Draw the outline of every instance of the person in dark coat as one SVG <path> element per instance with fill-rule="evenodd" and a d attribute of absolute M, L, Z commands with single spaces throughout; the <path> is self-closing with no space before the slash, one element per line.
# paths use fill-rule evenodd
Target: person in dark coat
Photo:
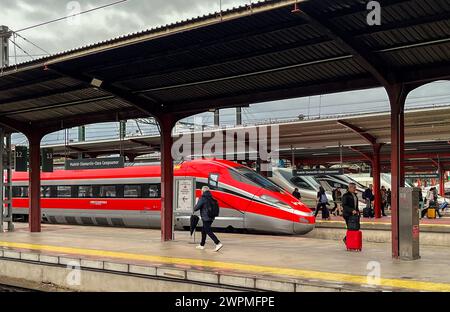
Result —
<path fill-rule="evenodd" d="M 300 200 L 301 199 L 301 195 L 298 189 L 299 188 L 295 188 L 292 194 L 294 197 Z"/>
<path fill-rule="evenodd" d="M 373 187 L 371 183 L 368 188 L 363 192 L 362 197 L 366 202 L 367 206 L 367 208 L 372 208 L 372 201 L 374 200 Z"/>
<path fill-rule="evenodd" d="M 212 231 L 212 224 L 215 218 L 211 218 L 208 213 L 209 208 L 212 203 L 212 195 L 208 186 L 202 186 L 202 195 L 198 201 L 194 208 L 194 212 L 196 211 L 200 211 L 200 216 L 202 220 L 202 238 L 199 246 L 195 248 L 203 250 L 206 242 L 206 237 L 207 235 L 212 239 L 216 246 L 214 251 L 219 251 L 223 246 L 223 245 Z"/>
<path fill-rule="evenodd" d="M 330 219 L 329 212 L 327 206 L 328 204 L 329 206 L 328 200 L 324 189 L 321 185 L 317 194 L 317 202 L 315 214 L 315 217 L 317 217 L 319 210 L 322 209 L 322 219 L 328 220 Z"/>
<path fill-rule="evenodd" d="M 352 183 L 349 183 L 348 188 L 348 190 L 342 197 L 343 217 L 345 221 L 347 226 L 348 226 L 348 221 L 349 217 L 353 215 L 360 214 L 359 208 L 358 205 L 358 199 L 356 193 L 356 184 Z M 346 237 L 343 238 L 344 242 L 346 241 Z"/>

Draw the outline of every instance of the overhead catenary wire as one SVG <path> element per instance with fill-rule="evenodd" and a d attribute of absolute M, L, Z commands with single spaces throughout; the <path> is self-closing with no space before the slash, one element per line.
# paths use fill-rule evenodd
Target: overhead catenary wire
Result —
<path fill-rule="evenodd" d="M 121 0 L 111 3 L 97 7 L 84 11 L 69 15 L 59 18 L 51 20 L 34 25 L 26 27 L 20 29 L 15 31 L 16 33 L 21 32 L 35 28 L 60 21 L 77 16 L 91 12 L 101 9 L 119 4 L 125 2 L 129 1 L 127 0 Z"/>
<path fill-rule="evenodd" d="M 13 34 L 19 37 L 25 41 L 29 43 L 38 49 L 47 54 L 44 55 L 50 55 L 51 53 L 42 48 L 30 40 L 21 35 L 16 32 L 13 31 Z"/>
<path fill-rule="evenodd" d="M 14 46 L 18 48 L 24 53 L 30 57 L 32 59 L 34 59 L 28 52 L 17 43 L 13 40 L 9 39 L 11 43 L 13 43 Z"/>

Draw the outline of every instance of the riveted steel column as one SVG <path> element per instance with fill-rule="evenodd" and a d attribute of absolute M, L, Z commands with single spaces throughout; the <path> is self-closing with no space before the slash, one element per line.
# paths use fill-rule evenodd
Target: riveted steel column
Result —
<path fill-rule="evenodd" d="M 40 194 L 40 159 L 41 155 L 40 150 L 40 142 L 42 138 L 41 134 L 37 133 L 32 133 L 28 136 L 29 144 L 29 230 L 32 232 L 41 232 L 41 217 Z"/>
<path fill-rule="evenodd" d="M 380 187 L 381 189 L 380 174 L 381 169 L 380 166 L 380 154 L 381 144 L 378 143 L 373 145 L 373 149 L 372 170 L 373 177 L 374 199 L 374 205 L 375 217 L 377 218 L 381 218 L 381 196 Z"/>
<path fill-rule="evenodd" d="M 439 192 L 440 196 L 446 197 L 445 196 L 445 170 L 443 165 L 441 164 L 443 163 L 439 163 Z"/>
<path fill-rule="evenodd" d="M 171 150 L 173 142 L 172 134 L 172 130 L 175 125 L 175 119 L 170 115 L 165 115 L 160 118 L 161 140 L 161 241 L 168 241 L 173 239 L 173 160 Z"/>
<path fill-rule="evenodd" d="M 392 256 L 394 258 L 399 258 L 399 195 L 400 189 L 404 184 L 404 171 L 403 167 L 404 163 L 403 159 L 404 157 L 404 105 L 408 92 L 405 90 L 403 85 L 395 85 L 389 90 L 387 90 L 389 97 L 391 109 L 391 206 Z"/>

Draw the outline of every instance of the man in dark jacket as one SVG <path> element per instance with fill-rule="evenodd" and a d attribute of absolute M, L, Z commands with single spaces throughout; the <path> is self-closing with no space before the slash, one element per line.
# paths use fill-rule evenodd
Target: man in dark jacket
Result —
<path fill-rule="evenodd" d="M 348 186 L 348 192 L 345 193 L 342 197 L 343 216 L 345 220 L 347 227 L 348 225 L 348 220 L 351 215 L 355 215 L 360 213 L 358 206 L 358 199 L 356 195 L 356 184 L 352 183 L 351 182 Z M 344 237 L 344 242 L 346 241 L 346 237 Z"/>
<path fill-rule="evenodd" d="M 370 208 L 372 207 L 371 203 L 374 199 L 373 191 L 373 187 L 371 183 L 367 189 L 366 189 L 362 195 L 362 197 L 366 202 L 368 208 Z"/>
<path fill-rule="evenodd" d="M 299 188 L 295 188 L 292 194 L 294 197 L 300 200 L 301 199 L 301 195 L 298 189 Z"/>
<path fill-rule="evenodd" d="M 202 195 L 197 203 L 194 208 L 194 212 L 200 210 L 200 214 L 202 221 L 203 226 L 202 227 L 202 237 L 200 245 L 195 248 L 203 250 L 206 242 L 206 236 L 208 235 L 214 242 L 216 246 L 215 251 L 219 251 L 223 246 L 223 245 L 212 231 L 212 225 L 214 218 L 209 216 L 210 205 L 212 205 L 212 195 L 209 190 L 209 187 L 203 185 L 202 190 Z"/>

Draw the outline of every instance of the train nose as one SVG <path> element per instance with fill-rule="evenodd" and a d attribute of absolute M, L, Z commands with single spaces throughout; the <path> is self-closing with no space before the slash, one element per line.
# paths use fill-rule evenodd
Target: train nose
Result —
<path fill-rule="evenodd" d="M 313 230 L 315 225 L 315 218 L 313 217 L 309 218 L 303 218 L 301 217 L 299 221 L 300 222 L 294 222 L 294 233 L 297 234 L 305 234 Z"/>

